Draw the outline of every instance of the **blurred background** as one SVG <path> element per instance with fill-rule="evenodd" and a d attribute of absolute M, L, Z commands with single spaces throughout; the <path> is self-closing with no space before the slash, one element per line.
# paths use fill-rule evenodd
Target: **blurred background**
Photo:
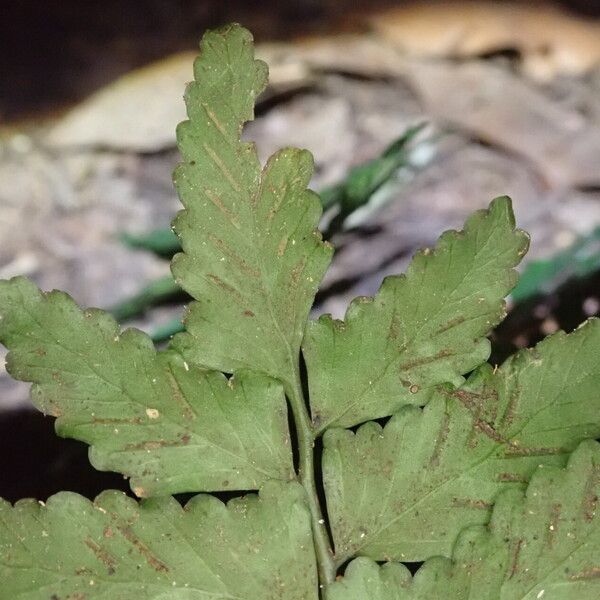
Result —
<path fill-rule="evenodd" d="M 167 258 L 178 248 L 168 226 L 179 206 L 171 184 L 171 172 L 177 161 L 174 126 L 185 117 L 182 95 L 202 31 L 236 20 L 254 31 L 258 54 L 270 64 L 271 80 L 244 135 L 257 141 L 262 159 L 286 144 L 308 148 L 316 157 L 314 189 L 322 192 L 325 210 L 322 228 L 338 249 L 313 313 L 330 312 L 341 318 L 351 297 L 375 294 L 384 276 L 403 271 L 416 249 L 432 245 L 444 229 L 459 228 L 467 215 L 500 194 L 512 196 L 519 225 L 531 233 L 532 247 L 521 268 L 522 279 L 509 301 L 509 317 L 494 333 L 492 363 L 560 328 L 568 330 L 600 311 L 600 0 L 565 0 L 561 2 L 423 2 L 335 0 L 161 0 L 47 1 L 21 0 L 0 6 L 0 278 L 24 273 L 44 289 L 66 289 L 81 305 L 109 308 L 122 322 L 143 328 L 162 344 L 179 326 L 185 298 L 170 280 Z M 87 464 L 85 445 L 53 436 L 53 420 L 30 409 L 27 385 L 11 381 L 1 366 L 0 381 L 0 496 L 13 500 L 27 495 L 43 499 L 62 488 L 93 496 L 105 487 L 128 488 L 118 475 L 96 472 Z"/>

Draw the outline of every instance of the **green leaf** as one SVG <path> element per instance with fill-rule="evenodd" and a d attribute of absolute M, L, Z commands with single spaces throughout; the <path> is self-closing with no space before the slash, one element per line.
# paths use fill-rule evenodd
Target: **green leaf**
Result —
<path fill-rule="evenodd" d="M 188 87 L 186 101 L 189 119 L 178 127 L 178 143 L 184 161 L 175 172 L 174 181 L 184 207 L 174 222 L 174 228 L 181 240 L 184 253 L 174 257 L 172 269 L 177 281 L 196 301 L 190 305 L 185 320 L 187 332 L 175 337 L 173 343 L 186 357 L 205 366 L 227 372 L 243 368 L 252 368 L 289 382 L 296 376 L 299 350 L 308 314 L 319 283 L 331 257 L 332 248 L 323 243 L 316 229 L 321 213 L 319 198 L 307 189 L 313 170 L 313 159 L 306 150 L 284 149 L 272 156 L 262 171 L 254 144 L 239 141 L 243 123 L 252 118 L 255 99 L 267 84 L 266 64 L 254 59 L 251 34 L 236 25 L 204 35 L 200 54 L 195 64 L 195 82 Z"/>
<path fill-rule="evenodd" d="M 387 562 L 380 567 L 377 563 L 367 558 L 361 557 L 352 561 L 347 567 L 343 577 L 326 589 L 326 600 L 404 600 L 418 598 L 413 589 L 409 587 L 412 583 L 410 571 L 403 564 Z M 431 597 L 426 600 L 438 600 L 438 598 Z M 448 600 L 452 596 L 445 596 Z"/>
<path fill-rule="evenodd" d="M 573 453 L 566 470 L 551 467 L 538 469 L 525 493 L 518 490 L 509 490 L 501 494 L 497 500 L 489 527 L 472 527 L 462 533 L 453 551 L 453 561 L 433 557 L 422 566 L 412 580 L 407 569 L 403 565 L 387 564 L 380 568 L 368 558 L 359 558 L 349 564 L 344 578 L 327 589 L 326 600 L 432 600 L 439 599 L 482 600 L 596 600 L 600 595 L 600 518 L 598 508 L 600 492 L 600 447 L 596 442 L 586 441 Z"/>
<path fill-rule="evenodd" d="M 0 282 L 0 340 L 10 350 L 6 367 L 14 378 L 33 382 L 32 400 L 40 410 L 57 417 L 56 428 L 59 435 L 76 438 L 90 444 L 90 460 L 97 469 L 119 471 L 131 478 L 132 490 L 140 496 L 196 491 L 255 489 L 264 481 L 271 478 L 290 479 L 294 477 L 287 421 L 287 409 L 281 385 L 264 375 L 241 372 L 228 381 L 222 374 L 201 369 L 173 351 L 157 352 L 148 336 L 132 328 L 121 333 L 112 316 L 98 310 L 81 311 L 69 296 L 61 292 L 41 293 L 29 280 L 17 278 Z"/>
<path fill-rule="evenodd" d="M 136 330 L 121 331 L 111 315 L 94 309 L 83 311 L 63 292 L 42 293 L 24 278 L 0 283 L 0 340 L 8 347 L 7 370 L 17 378 L 32 382 L 33 403 L 56 418 L 57 433 L 88 442 L 94 466 L 123 472 L 138 496 L 161 496 L 138 504 L 121 493 L 107 492 L 92 503 L 74 494 L 62 493 L 43 503 L 0 504 L 0 596 L 24 600 L 233 599 L 239 600 L 442 599 L 539 600 L 543 597 L 589 599 L 600 596 L 599 536 L 600 446 L 588 440 L 567 460 L 580 441 L 600 435 L 600 321 L 592 321 L 569 336 L 561 333 L 511 358 L 499 369 L 483 364 L 489 355 L 488 333 L 506 313 L 503 299 L 516 281 L 514 268 L 527 249 L 527 235 L 516 229 L 509 198 L 500 198 L 468 220 L 463 232 L 445 232 L 436 248 L 417 254 L 405 276 L 388 278 L 375 298 L 355 300 L 342 323 L 326 316 L 306 327 L 309 309 L 332 252 L 315 229 L 322 211 L 316 196 L 308 190 L 313 161 L 306 151 L 285 149 L 261 166 L 253 144 L 241 141 L 241 133 L 266 82 L 266 65 L 254 59 L 251 34 L 235 25 L 205 35 L 186 98 L 189 119 L 177 131 L 183 161 L 174 176 L 184 207 L 174 224 L 184 252 L 173 259 L 175 281 L 194 298 L 186 317 L 187 330 L 176 336 L 167 350 L 157 352 L 148 336 Z M 353 172 L 346 183 L 330 192 L 335 201 L 352 208 L 385 181 L 402 161 L 410 132 L 375 162 Z M 262 490 L 224 504 L 212 496 L 198 496 L 183 508 L 166 494 L 190 491 L 236 491 Z M 177 289 L 166 278 L 123 309 L 131 312 Z M 401 564 L 379 567 L 373 560 L 414 560 L 429 559 L 413 580 Z M 315 443 L 324 431 L 323 469 L 315 468 Z M 308 383 L 301 378 L 300 345 L 306 358 Z M 338 582 L 337 569 L 357 555 Z M 384 427 L 368 420 L 392 416 Z M 328 512 L 318 491 L 323 482 Z M 303 393 L 306 382 L 312 395 L 308 403 Z M 291 443 L 288 415 L 296 438 Z"/>
<path fill-rule="evenodd" d="M 0 500 L 0 577 L 2 598 L 25 600 L 75 599 L 96 600 L 167 599 L 180 600 L 304 600 L 317 599 L 317 578 L 311 537 L 310 518 L 301 485 L 270 482 L 261 490 L 260 497 L 250 495 L 230 501 L 226 506 L 210 495 L 197 495 L 183 509 L 173 497 L 146 500 L 139 504 L 119 492 L 104 492 L 93 503 L 76 494 L 63 492 L 51 497 L 45 506 L 30 500 L 19 501 L 14 508 Z"/>
<path fill-rule="evenodd" d="M 527 250 L 528 236 L 515 228 L 510 199 L 500 197 L 491 204 L 489 210 L 477 212 L 468 219 L 462 232 L 450 231 L 443 234 L 435 250 L 426 249 L 415 256 L 405 276 L 387 277 L 375 298 L 357 298 L 350 304 L 345 321 L 337 321 L 326 315 L 308 326 L 303 348 L 308 370 L 313 421 L 320 431 L 331 425 L 348 427 L 364 421 L 389 415 L 404 404 L 425 404 L 435 387 L 441 383 L 462 384 L 463 376 L 488 358 L 491 346 L 485 336 L 505 315 L 504 297 L 515 284 L 516 274 L 513 269 Z"/>
<path fill-rule="evenodd" d="M 461 389 L 442 388 L 425 408 L 406 407 L 393 416 L 384 428 L 373 422 L 361 426 L 356 434 L 342 429 L 331 429 L 324 435 L 323 477 L 338 563 L 356 554 L 365 555 L 377 560 L 419 561 L 438 554 L 449 556 L 457 535 L 465 526 L 486 523 L 495 497 L 504 488 L 522 488 L 538 465 L 564 465 L 570 452 L 583 440 L 600 436 L 600 320 L 593 319 L 570 335 L 560 332 L 540 343 L 536 348 L 518 353 L 495 372 L 487 364 Z"/>

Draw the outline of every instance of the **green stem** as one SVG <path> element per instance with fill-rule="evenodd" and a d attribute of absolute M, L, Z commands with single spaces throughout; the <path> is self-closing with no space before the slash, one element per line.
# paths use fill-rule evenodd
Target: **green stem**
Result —
<path fill-rule="evenodd" d="M 314 462 L 314 449 L 315 437 L 303 394 L 298 368 L 294 369 L 293 383 L 287 383 L 286 393 L 289 398 L 297 430 L 299 457 L 299 479 L 306 492 L 311 516 L 313 533 L 320 583 L 326 586 L 335 580 L 336 569 L 328 533 L 323 516 L 316 488 Z"/>
<path fill-rule="evenodd" d="M 151 282 L 135 295 L 109 309 L 115 318 L 120 321 L 132 318 L 142 314 L 149 308 L 159 303 L 181 295 L 183 291 L 170 274 Z"/>

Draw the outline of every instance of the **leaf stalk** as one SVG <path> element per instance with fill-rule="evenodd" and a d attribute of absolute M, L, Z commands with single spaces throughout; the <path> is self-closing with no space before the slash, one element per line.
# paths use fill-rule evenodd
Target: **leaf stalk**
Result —
<path fill-rule="evenodd" d="M 298 478 L 306 493 L 311 516 L 313 535 L 318 568 L 319 578 L 321 585 L 329 585 L 335 581 L 336 567 L 329 537 L 319 500 L 315 479 L 314 456 L 314 446 L 316 436 L 313 429 L 302 389 L 299 368 L 295 366 L 292 380 L 285 383 L 285 390 L 291 405 L 292 411 L 296 426 L 299 456 L 299 467 Z"/>

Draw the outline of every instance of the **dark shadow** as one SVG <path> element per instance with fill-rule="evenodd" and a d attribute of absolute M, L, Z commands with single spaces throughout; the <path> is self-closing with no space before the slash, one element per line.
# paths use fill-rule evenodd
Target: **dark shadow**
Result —
<path fill-rule="evenodd" d="M 555 329 L 561 329 L 569 333 L 588 318 L 599 314 L 600 284 L 600 271 L 581 279 L 571 279 L 559 287 L 556 292 L 545 296 L 537 296 L 514 306 L 506 318 L 494 331 L 492 337 L 492 354 L 490 360 L 491 364 L 500 364 L 509 356 L 521 348 L 535 345 Z M 597 310 L 585 312 L 591 298 Z"/>
<path fill-rule="evenodd" d="M 96 471 L 88 461 L 88 446 L 81 442 L 57 437 L 54 431 L 54 418 L 45 416 L 32 410 L 6 411 L 0 415 L 0 456 L 2 460 L 0 475 L 0 497 L 12 502 L 22 498 L 33 498 L 44 500 L 49 496 L 62 490 L 77 492 L 91 499 L 106 489 L 115 489 L 124 491 L 131 495 L 128 483 L 120 474 Z"/>

